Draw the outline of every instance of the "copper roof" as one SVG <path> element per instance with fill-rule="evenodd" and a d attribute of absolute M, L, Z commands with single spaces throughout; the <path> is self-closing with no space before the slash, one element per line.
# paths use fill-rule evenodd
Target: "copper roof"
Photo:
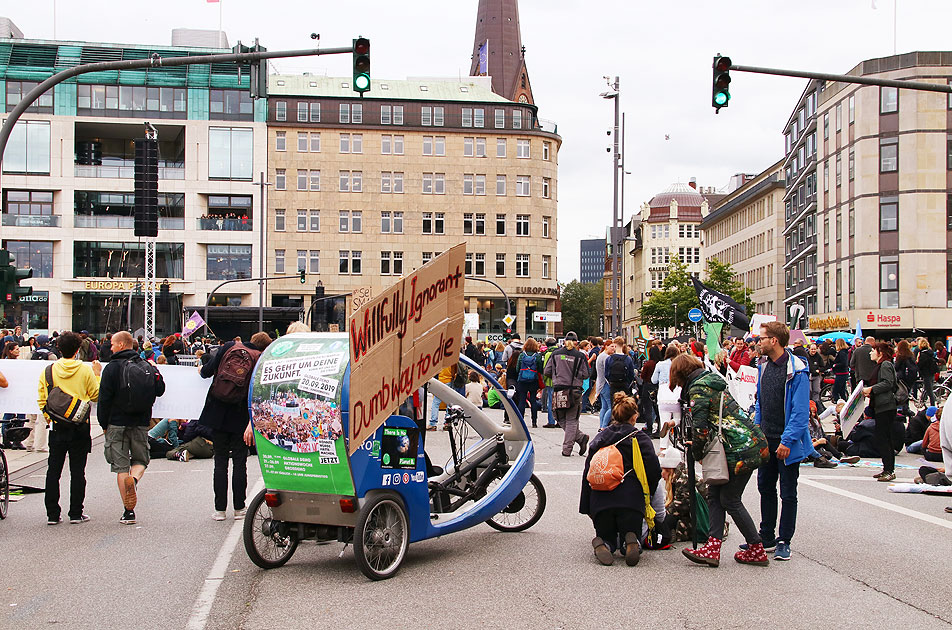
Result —
<path fill-rule="evenodd" d="M 705 198 L 689 185 L 681 183 L 675 183 L 662 192 L 654 196 L 649 202 L 649 208 L 661 208 L 668 209 L 672 200 L 677 202 L 679 209 L 679 213 L 681 208 L 700 208 Z"/>

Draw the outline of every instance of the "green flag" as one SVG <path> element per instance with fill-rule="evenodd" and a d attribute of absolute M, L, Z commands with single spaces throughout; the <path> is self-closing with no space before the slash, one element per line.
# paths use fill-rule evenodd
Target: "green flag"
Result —
<path fill-rule="evenodd" d="M 713 362 L 717 354 L 720 350 L 720 333 L 724 323 L 718 322 L 710 322 L 704 321 L 703 327 L 706 337 L 706 343 L 710 360 Z"/>

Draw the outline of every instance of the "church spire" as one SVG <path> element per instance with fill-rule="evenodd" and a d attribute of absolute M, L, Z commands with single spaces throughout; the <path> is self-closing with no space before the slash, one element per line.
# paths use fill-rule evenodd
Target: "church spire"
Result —
<path fill-rule="evenodd" d="M 509 100 L 519 102 L 534 103 L 525 62 L 525 49 L 522 45 L 518 9 L 518 0 L 479 0 L 471 70 L 470 75 L 490 75 L 492 79 L 492 91 Z"/>

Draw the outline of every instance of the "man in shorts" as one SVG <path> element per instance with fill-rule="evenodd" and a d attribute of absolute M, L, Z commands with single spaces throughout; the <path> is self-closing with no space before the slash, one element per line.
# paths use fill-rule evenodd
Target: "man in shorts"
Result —
<path fill-rule="evenodd" d="M 150 459 L 148 437 L 148 428 L 152 414 L 152 406 L 156 397 L 162 395 L 165 390 L 164 380 L 153 362 L 143 360 L 133 349 L 133 338 L 128 332 L 122 331 L 113 335 L 111 342 L 112 356 L 102 373 L 98 410 L 98 420 L 105 433 L 104 455 L 113 472 L 117 474 L 117 482 L 125 509 L 119 523 L 132 525 L 137 521 L 134 510 L 137 500 L 137 484 L 142 478 Z"/>

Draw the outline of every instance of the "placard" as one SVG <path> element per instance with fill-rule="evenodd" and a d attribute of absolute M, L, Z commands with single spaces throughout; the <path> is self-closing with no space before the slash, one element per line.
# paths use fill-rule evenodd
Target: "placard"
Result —
<path fill-rule="evenodd" d="M 440 370 L 458 362 L 464 319 L 463 307 L 465 243 L 451 248 L 410 275 L 403 278 L 353 314 L 349 323 L 351 373 L 349 405 L 349 453 L 355 452 L 405 399 Z"/>
<path fill-rule="evenodd" d="M 840 413 L 839 419 L 843 437 L 846 438 L 858 422 L 861 421 L 866 405 L 866 400 L 862 393 L 864 386 L 864 381 L 859 381 L 855 389 L 853 390 Z M 833 401 L 834 405 L 838 401 Z"/>

